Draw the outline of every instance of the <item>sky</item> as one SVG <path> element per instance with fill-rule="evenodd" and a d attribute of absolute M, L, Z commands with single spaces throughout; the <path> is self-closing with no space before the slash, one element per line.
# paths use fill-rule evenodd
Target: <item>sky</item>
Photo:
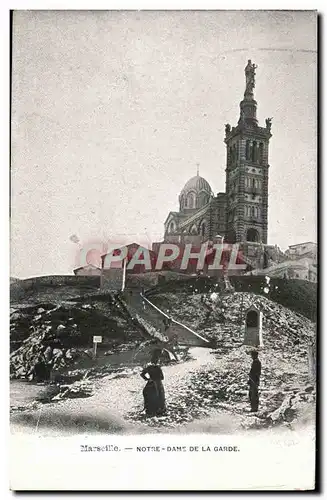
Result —
<path fill-rule="evenodd" d="M 162 240 L 165 220 L 170 210 L 178 210 L 178 196 L 186 181 L 196 174 L 197 166 L 215 193 L 225 191 L 226 147 L 224 143 L 224 124 L 236 125 L 245 87 L 244 69 L 249 58 L 257 65 L 255 95 L 258 105 L 259 125 L 265 126 L 265 118 L 273 116 L 270 146 L 268 243 L 278 245 L 284 250 L 292 244 L 316 240 L 317 154 L 317 62 L 316 13 L 311 11 L 16 11 L 14 15 L 12 55 L 11 166 L 11 276 L 22 278 L 52 274 L 71 274 L 80 261 L 80 249 L 102 246 L 113 241 L 148 243 Z"/>

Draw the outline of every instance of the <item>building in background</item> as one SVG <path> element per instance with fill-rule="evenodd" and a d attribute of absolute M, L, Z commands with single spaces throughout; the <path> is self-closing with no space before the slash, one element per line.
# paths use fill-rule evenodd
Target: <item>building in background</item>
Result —
<path fill-rule="evenodd" d="M 316 262 L 317 258 L 317 244 L 313 242 L 307 242 L 298 244 L 292 245 L 290 245 L 288 249 L 285 253 L 288 258 L 288 259 L 295 260 L 302 259 L 304 258 L 311 259 Z"/>
<path fill-rule="evenodd" d="M 287 260 L 281 263 L 269 267 L 264 269 L 257 269 L 251 272 L 251 274 L 256 275 L 264 275 L 273 278 L 296 279 L 304 280 L 313 282 L 317 282 L 317 266 L 313 264 L 307 259 L 301 259 L 297 260 Z"/>
<path fill-rule="evenodd" d="M 267 118 L 264 127 L 260 126 L 257 119 L 257 103 L 254 98 L 256 65 L 249 60 L 245 68 L 245 90 L 243 99 L 240 103 L 240 115 L 236 127 L 226 123 L 224 141 L 226 145 L 225 191 L 214 194 L 208 181 L 199 175 L 199 169 L 196 175 L 187 181 L 179 195 L 179 211 L 170 211 L 164 223 L 164 235 L 163 242 L 154 242 L 148 256 L 148 266 L 139 262 L 132 269 L 130 265 L 143 247 L 135 243 L 127 244 L 127 258 L 122 261 L 115 262 L 109 268 L 105 265 L 106 255 L 102 256 L 102 270 L 91 264 L 73 271 L 78 276 L 101 275 L 102 287 L 119 287 L 123 277 L 131 282 L 137 280 L 139 275 L 147 274 L 148 280 L 156 281 L 158 272 L 162 272 L 162 278 L 167 274 L 181 271 L 185 274 L 197 273 L 197 258 L 190 258 L 185 270 L 181 265 L 186 244 L 192 244 L 192 253 L 199 252 L 203 243 L 208 243 L 205 265 L 200 274 L 210 274 L 210 265 L 214 260 L 215 254 L 214 243 L 239 244 L 239 251 L 236 263 L 244 265 L 244 270 L 239 272 L 253 272 L 258 275 L 264 270 L 269 276 L 304 279 L 317 282 L 317 244 L 310 242 L 293 245 L 284 253 L 275 245 L 269 245 L 267 240 L 268 224 L 269 143 L 271 136 L 271 118 Z M 161 243 L 171 243 L 179 246 L 179 254 L 172 262 L 165 262 L 161 269 L 156 270 L 156 262 Z M 223 269 L 227 269 L 231 248 L 222 252 Z M 213 275 L 224 272 L 216 270 Z M 119 254 L 122 249 L 115 249 Z"/>
<path fill-rule="evenodd" d="M 271 137 L 271 118 L 266 119 L 265 127 L 259 126 L 257 118 L 257 103 L 254 98 L 255 76 L 256 65 L 249 60 L 245 70 L 245 88 L 244 97 L 240 104 L 240 114 L 237 126 L 225 125 L 226 163 L 226 192 L 214 194 L 207 180 L 200 176 L 199 172 L 186 183 L 179 195 L 179 211 L 169 213 L 164 224 L 164 243 L 177 243 L 183 246 L 188 243 L 199 245 L 204 242 L 217 242 L 223 239 L 225 243 L 240 243 L 240 248 L 248 263 L 252 268 L 267 267 L 281 252 L 276 251 L 274 246 L 267 245 L 268 220 L 268 201 L 269 141 Z"/>

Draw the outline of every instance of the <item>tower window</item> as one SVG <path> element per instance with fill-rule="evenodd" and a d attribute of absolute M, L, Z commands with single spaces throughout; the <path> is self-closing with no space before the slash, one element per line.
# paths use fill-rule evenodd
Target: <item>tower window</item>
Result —
<path fill-rule="evenodd" d="M 233 165 L 236 161 L 237 157 L 237 153 L 236 144 L 234 144 L 233 147 L 232 153 L 233 161 Z"/>
<path fill-rule="evenodd" d="M 257 160 L 257 145 L 256 141 L 253 142 L 252 151 L 252 162 L 256 162 Z"/>
<path fill-rule="evenodd" d="M 246 140 L 246 150 L 245 152 L 246 160 L 250 160 L 250 140 Z"/>
<path fill-rule="evenodd" d="M 259 145 L 259 159 L 260 163 L 263 163 L 264 148 L 264 144 L 261 142 Z"/>

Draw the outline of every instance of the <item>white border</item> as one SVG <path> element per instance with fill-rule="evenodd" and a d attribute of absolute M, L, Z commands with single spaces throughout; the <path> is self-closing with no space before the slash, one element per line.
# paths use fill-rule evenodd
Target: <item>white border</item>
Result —
<path fill-rule="evenodd" d="M 77 2 L 54 2 L 42 0 L 28 2 L 20 0 L 15 2 L 2 2 L 0 11 L 1 35 L 1 64 L 2 132 L 0 141 L 2 166 L 1 170 L 2 206 L 0 213 L 1 226 L 2 230 L 1 261 L 4 276 L 1 282 L 1 310 L 2 326 L 1 331 L 5 339 L 1 346 L 2 360 L 2 387 L 5 387 L 5 401 L 8 396 L 8 386 L 7 382 L 8 376 L 8 351 L 9 347 L 8 328 L 8 286 L 9 252 L 8 243 L 9 239 L 8 206 L 9 199 L 8 192 L 8 173 L 7 166 L 9 162 L 8 146 L 9 142 L 9 55 L 9 9 L 120 9 L 141 10 L 148 9 L 175 10 L 238 9 L 283 10 L 311 10 L 316 9 L 323 14 L 325 2 L 319 1 L 314 3 L 295 0 L 286 2 L 278 0 L 271 2 L 253 1 L 244 2 L 232 0 L 226 1 L 214 1 L 204 0 L 200 2 L 190 1 L 142 1 L 136 2 L 123 0 L 109 1 L 94 0 L 90 2 L 83 1 Z M 2 397 L 3 407 L 1 426 L 3 434 L 2 445 L 8 442 L 8 410 Z M 1 470 L 2 475 L 1 482 L 3 498 L 8 498 L 12 495 L 8 490 L 8 469 L 2 465 Z M 325 106 L 320 111 L 323 115 L 322 126 L 325 134 L 321 138 L 321 148 L 326 142 Z M 327 216 L 323 203 L 321 215 L 322 229 L 325 234 L 325 223 Z M 326 342 L 322 343 L 324 330 L 323 323 L 321 330 L 321 344 L 324 348 L 321 354 L 323 360 L 327 359 L 325 348 Z M 325 57 L 326 51 L 324 39 L 321 48 L 324 58 L 321 62 L 324 70 L 326 62 Z M 6 447 L 2 446 L 2 450 L 5 454 L 3 464 L 7 463 L 7 456 Z M 323 184 L 320 189 L 326 188 L 326 176 L 322 175 Z M 323 163 L 324 158 L 322 156 L 320 167 L 323 171 L 326 167 Z M 325 303 L 321 300 L 321 311 L 325 310 Z M 319 278 L 325 282 L 325 272 Z M 321 254 L 321 263 L 325 255 Z M 322 401 L 324 409 L 326 401 Z M 323 106 L 322 95 L 320 102 Z M 321 416 L 322 424 L 325 419 Z M 322 236 L 320 243 L 324 243 Z M 324 198 L 321 194 L 321 203 Z M 325 374 L 321 383 L 325 380 Z"/>

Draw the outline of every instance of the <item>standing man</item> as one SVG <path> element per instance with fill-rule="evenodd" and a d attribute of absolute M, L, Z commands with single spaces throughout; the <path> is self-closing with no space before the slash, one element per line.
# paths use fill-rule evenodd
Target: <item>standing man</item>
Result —
<path fill-rule="evenodd" d="M 260 379 L 261 371 L 261 363 L 258 357 L 258 351 L 251 351 L 251 356 L 253 360 L 249 376 L 248 385 L 249 383 L 249 396 L 251 407 L 251 412 L 257 412 L 259 404 L 259 396 L 258 391 Z"/>

